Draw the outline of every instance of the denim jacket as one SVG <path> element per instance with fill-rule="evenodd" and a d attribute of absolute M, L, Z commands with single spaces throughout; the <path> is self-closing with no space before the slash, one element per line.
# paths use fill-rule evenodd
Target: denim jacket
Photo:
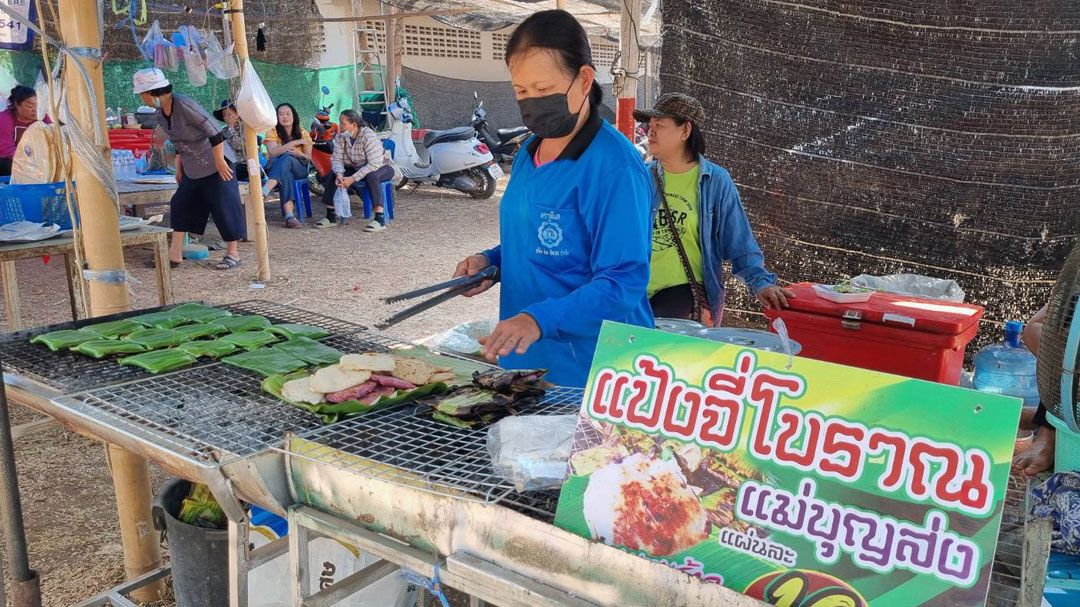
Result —
<path fill-rule="evenodd" d="M 700 173 L 698 190 L 700 215 L 700 236 L 703 264 L 703 279 L 713 317 L 719 321 L 724 306 L 725 292 L 724 261 L 731 261 L 733 274 L 746 285 L 754 296 L 766 287 L 776 284 L 777 276 L 766 270 L 762 251 L 755 239 L 735 185 L 729 173 L 724 169 L 701 156 L 699 157 Z M 654 217 L 661 204 L 660 194 L 656 190 L 656 179 L 652 178 Z M 656 174 L 657 160 L 649 164 L 650 175 Z"/>

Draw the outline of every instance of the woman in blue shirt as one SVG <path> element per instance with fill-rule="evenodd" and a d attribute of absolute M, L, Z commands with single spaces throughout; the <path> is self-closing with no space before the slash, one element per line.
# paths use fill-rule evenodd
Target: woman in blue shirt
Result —
<path fill-rule="evenodd" d="M 556 10 L 539 12 L 526 19 L 509 39 L 505 56 L 524 123 L 535 133 L 515 159 L 511 177 L 500 206 L 501 245 L 460 262 L 454 276 L 473 275 L 492 264 L 501 271 L 500 322 L 484 342 L 484 355 L 507 368 L 549 368 L 548 379 L 559 385 L 584 387 L 602 322 L 607 320 L 652 327 L 652 316 L 646 293 L 649 276 L 651 225 L 649 176 L 632 143 L 597 114 L 602 97 L 586 32 L 568 12 Z M 472 296 L 493 286 L 489 281 L 468 294 Z"/>

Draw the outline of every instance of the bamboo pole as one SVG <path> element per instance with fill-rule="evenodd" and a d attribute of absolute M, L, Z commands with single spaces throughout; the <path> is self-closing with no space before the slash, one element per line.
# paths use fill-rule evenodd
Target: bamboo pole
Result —
<path fill-rule="evenodd" d="M 245 124 L 245 150 L 249 175 L 256 177 L 249 183 L 247 204 L 244 212 L 253 214 L 255 233 L 253 237 L 249 233 L 249 237 L 255 240 L 258 269 L 258 281 L 264 282 L 270 279 L 270 271 L 267 234 L 264 203 L 262 190 L 258 185 L 259 166 L 257 133 Z M 242 66 L 249 56 L 245 17 L 243 11 L 243 0 L 230 0 L 228 9 L 232 30 L 234 49 Z"/>
<path fill-rule="evenodd" d="M 403 18 L 397 18 L 386 22 L 386 42 L 385 91 L 385 100 L 387 105 L 392 104 L 396 99 L 396 84 L 401 71 L 403 52 Z M 393 16 L 400 11 L 395 7 L 390 7 L 390 15 Z"/>
<path fill-rule="evenodd" d="M 60 30 L 65 43 L 78 52 L 78 60 L 89 72 L 93 90 L 87 90 L 80 73 L 69 65 L 64 71 L 65 87 L 73 120 L 91 134 L 95 128 L 105 142 L 104 98 L 100 48 L 102 43 L 99 25 L 101 17 L 96 0 L 59 0 Z M 160 548 L 151 523 L 151 503 L 149 469 L 146 460 L 118 447 L 109 446 L 108 452 L 114 483 L 119 514 L 126 575 L 131 580 L 160 566 Z M 78 185 L 77 195 L 84 256 L 90 271 L 124 271 L 124 258 L 120 239 L 117 201 L 111 199 L 84 160 L 76 154 L 71 160 L 71 176 Z M 90 315 L 99 316 L 126 311 L 130 305 L 127 282 L 89 280 Z M 161 600 L 165 592 L 164 582 L 157 582 L 132 594 L 137 601 Z M 103 159 L 109 158 L 110 151 L 107 144 L 100 149 Z M 96 97 L 97 117 L 92 112 L 91 95 Z"/>

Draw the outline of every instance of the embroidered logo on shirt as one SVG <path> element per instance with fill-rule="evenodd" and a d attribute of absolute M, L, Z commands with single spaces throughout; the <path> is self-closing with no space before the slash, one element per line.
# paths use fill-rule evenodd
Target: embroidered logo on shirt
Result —
<path fill-rule="evenodd" d="M 560 214 L 556 213 L 545 212 L 541 214 L 542 221 L 539 226 L 538 231 L 538 238 L 542 246 L 549 249 L 553 249 L 557 247 L 562 243 L 564 236 L 563 230 L 559 222 Z"/>

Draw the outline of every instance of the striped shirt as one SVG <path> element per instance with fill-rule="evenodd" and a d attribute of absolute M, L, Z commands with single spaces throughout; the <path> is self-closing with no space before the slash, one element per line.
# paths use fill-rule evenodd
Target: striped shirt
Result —
<path fill-rule="evenodd" d="M 386 154 L 381 141 L 374 131 L 367 127 L 362 127 L 358 137 L 353 137 L 345 132 L 339 133 L 335 139 L 335 145 L 332 160 L 332 170 L 339 175 L 343 175 L 346 167 L 357 167 L 357 171 L 350 176 L 355 180 L 360 180 L 386 164 Z"/>

